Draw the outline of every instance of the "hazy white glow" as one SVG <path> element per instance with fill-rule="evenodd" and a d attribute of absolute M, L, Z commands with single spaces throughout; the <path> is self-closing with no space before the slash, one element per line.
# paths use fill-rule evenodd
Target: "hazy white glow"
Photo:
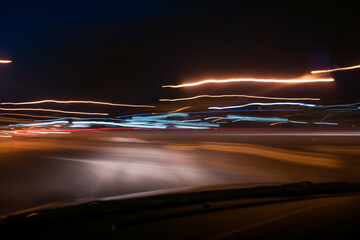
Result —
<path fill-rule="evenodd" d="M 196 99 L 201 98 L 215 98 L 234 97 L 253 98 L 263 99 L 282 100 L 302 100 L 300 101 L 307 100 L 320 100 L 320 98 L 291 98 L 273 97 L 261 96 L 243 95 L 199 95 L 197 96 L 189 97 L 185 98 L 169 99 L 161 99 L 158 101 L 183 101 Z"/>
<path fill-rule="evenodd" d="M 312 74 L 327 73 L 337 71 L 348 70 L 360 68 L 360 65 L 356 65 L 354 66 L 339 68 L 337 68 L 325 70 L 317 70 L 311 71 Z"/>
<path fill-rule="evenodd" d="M 238 79 L 230 79 L 218 80 L 212 79 L 208 80 L 204 80 L 197 82 L 190 83 L 177 85 L 165 85 L 161 87 L 166 88 L 176 88 L 189 87 L 196 86 L 208 83 L 222 83 L 243 82 L 253 82 L 274 83 L 304 83 L 325 82 L 332 82 L 335 80 L 332 78 L 324 78 L 318 79 L 308 78 L 288 79 L 266 79 L 246 78 L 240 78 Z"/>
<path fill-rule="evenodd" d="M 52 109 L 33 108 L 32 108 L 0 108 L 0 110 L 7 111 L 36 111 L 53 112 L 69 114 L 73 114 L 90 115 L 103 115 L 107 116 L 109 114 L 105 113 L 101 113 L 87 112 L 80 112 L 68 111 Z"/>
<path fill-rule="evenodd" d="M 71 100 L 67 101 L 59 100 L 54 100 L 50 99 L 48 100 L 31 101 L 27 102 L 6 102 L 0 103 L 2 105 L 29 105 L 33 104 L 50 103 L 70 104 L 72 103 L 79 104 L 93 104 L 106 105 L 115 106 L 134 107 L 147 107 L 152 108 L 156 106 L 144 105 L 139 105 L 121 104 L 105 102 L 93 101 Z"/>

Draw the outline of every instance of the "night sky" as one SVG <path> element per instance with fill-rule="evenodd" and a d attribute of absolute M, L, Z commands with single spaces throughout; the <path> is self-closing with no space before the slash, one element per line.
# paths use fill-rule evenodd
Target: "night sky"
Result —
<path fill-rule="evenodd" d="M 235 77 L 271 77 L 286 78 L 297 77 L 310 72 L 311 70 L 360 64 L 360 20 L 356 1 L 338 1 L 334 3 L 327 1 L 290 1 L 285 4 L 273 1 L 161 1 L 141 1 L 135 0 L 121 1 L 26 1 L 0 0 L 0 59 L 10 59 L 14 61 L 11 65 L 0 65 L 1 101 L 14 101 L 48 99 L 82 99 L 132 103 L 156 103 L 158 98 L 188 95 L 198 93 L 161 89 L 163 84 L 174 84 L 210 78 L 221 79 Z M 248 85 L 232 85 L 232 89 L 201 89 L 201 93 L 252 93 L 288 96 L 297 92 L 289 91 L 285 93 L 260 90 Z M 341 85 L 342 93 L 336 96 L 330 90 L 326 96 L 342 97 L 360 86 L 355 80 Z M 305 89 L 298 95 L 305 96 L 313 96 L 318 93 L 313 89 Z M 326 87 L 321 94 L 325 96 Z"/>

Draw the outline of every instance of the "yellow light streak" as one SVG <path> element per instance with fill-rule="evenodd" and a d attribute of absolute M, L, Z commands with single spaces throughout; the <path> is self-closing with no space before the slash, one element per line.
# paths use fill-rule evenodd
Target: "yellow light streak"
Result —
<path fill-rule="evenodd" d="M 289 98 L 273 97 L 261 96 L 243 95 L 200 95 L 196 96 L 184 98 L 170 99 L 161 99 L 158 101 L 181 101 L 192 100 L 200 98 L 216 98 L 233 97 L 252 98 L 264 99 L 279 100 L 297 100 L 301 101 L 308 100 L 317 101 L 321 99 L 319 98 Z"/>
<path fill-rule="evenodd" d="M 317 70 L 311 71 L 312 74 L 327 73 L 338 71 L 348 70 L 360 68 L 360 65 L 356 65 L 354 66 L 339 68 L 337 68 L 325 70 Z"/>
<path fill-rule="evenodd" d="M 7 64 L 13 62 L 10 60 L 0 60 L 0 64 Z"/>
<path fill-rule="evenodd" d="M 52 109 L 33 108 L 0 108 L 0 110 L 7 111 L 38 111 L 53 112 L 69 114 L 73 114 L 88 115 L 108 115 L 107 113 L 103 113 L 85 112 L 80 112 L 68 111 Z"/>
<path fill-rule="evenodd" d="M 2 105 L 28 105 L 46 103 L 50 103 L 69 104 L 73 103 L 78 104 L 93 104 L 106 105 L 115 106 L 134 107 L 143 107 L 152 108 L 156 106 L 144 105 L 137 105 L 125 104 L 121 104 L 105 102 L 94 101 L 72 100 L 67 101 L 59 100 L 48 99 L 48 100 L 31 101 L 25 102 L 6 102 L 0 103 Z"/>
<path fill-rule="evenodd" d="M 244 82 L 252 82 L 273 83 L 304 83 L 325 82 L 332 82 L 335 80 L 332 78 L 323 78 L 317 79 L 309 78 L 289 79 L 266 79 L 246 78 L 241 78 L 237 79 L 232 79 L 216 80 L 214 79 L 204 80 L 197 82 L 190 83 L 177 85 L 165 85 L 161 87 L 166 88 L 176 88 L 189 87 L 196 86 L 209 83 L 223 83 Z"/>
<path fill-rule="evenodd" d="M 183 107 L 173 111 L 167 112 L 169 113 L 173 113 L 178 112 L 189 108 L 192 106 L 186 106 L 188 107 Z"/>

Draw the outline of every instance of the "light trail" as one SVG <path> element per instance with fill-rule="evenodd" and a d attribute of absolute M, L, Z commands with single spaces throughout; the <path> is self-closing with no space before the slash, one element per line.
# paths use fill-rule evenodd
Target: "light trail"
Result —
<path fill-rule="evenodd" d="M 209 83 L 222 83 L 243 82 L 252 82 L 273 83 L 304 83 L 325 82 L 332 82 L 335 80 L 332 78 L 322 78 L 318 79 L 308 78 L 288 79 L 267 79 L 247 78 L 241 78 L 237 79 L 230 79 L 218 80 L 212 79 L 208 80 L 204 80 L 197 82 L 190 83 L 177 85 L 165 85 L 161 87 L 166 88 L 179 88 L 196 86 Z"/>
<path fill-rule="evenodd" d="M 68 111 L 52 109 L 33 108 L 32 108 L 0 108 L 0 110 L 7 111 L 36 111 L 53 112 L 69 114 L 90 115 L 103 115 L 107 116 L 109 114 L 105 113 L 101 113 L 87 112 L 80 112 Z"/>
<path fill-rule="evenodd" d="M 319 98 L 291 98 L 273 97 L 261 96 L 243 95 L 200 95 L 196 96 L 183 98 L 169 99 L 161 99 L 158 101 L 171 101 L 169 102 L 176 101 L 183 101 L 192 100 L 200 98 L 217 98 L 232 97 L 251 98 L 263 99 L 278 100 L 282 100 L 307 101 L 305 100 L 313 101 L 317 101 L 321 99 Z"/>
<path fill-rule="evenodd" d="M 165 119 L 169 117 L 177 117 L 181 118 L 182 117 L 184 118 L 189 116 L 189 113 L 159 113 L 161 114 L 146 116 L 134 116 L 133 115 L 132 120 L 141 121 L 149 121 L 154 120 Z"/>
<path fill-rule="evenodd" d="M 11 138 L 13 136 L 9 135 L 1 135 L 0 133 L 0 137 L 5 138 Z"/>
<path fill-rule="evenodd" d="M 311 74 L 327 73 L 338 71 L 348 70 L 360 68 L 360 65 L 356 65 L 354 66 L 339 68 L 338 68 L 323 70 L 317 70 L 311 71 Z"/>
<path fill-rule="evenodd" d="M 16 122 L 30 122 L 30 120 L 19 119 L 15 118 L 4 117 L 0 116 L 0 122 L 11 122 L 9 121 Z"/>
<path fill-rule="evenodd" d="M 29 117 L 44 118 L 53 118 L 58 119 L 58 117 L 52 116 L 46 116 L 36 115 L 26 114 L 10 113 L 0 113 L 0 115 L 6 115 L 21 116 Z"/>
<path fill-rule="evenodd" d="M 191 107 L 192 106 L 186 106 L 188 107 L 184 107 L 168 112 L 169 113 L 174 113 L 187 109 Z"/>
<path fill-rule="evenodd" d="M 207 109 L 214 109 L 218 110 L 227 109 L 237 108 L 241 108 L 249 106 L 268 106 L 285 105 L 301 106 L 306 107 L 318 107 L 318 105 L 314 104 L 297 103 L 289 102 L 279 102 L 275 103 L 251 103 L 240 105 L 234 106 L 216 107 L 210 107 Z"/>
<path fill-rule="evenodd" d="M 344 107 L 349 107 L 349 109 L 339 109 L 342 110 L 359 110 L 360 108 L 360 107 L 357 106 L 360 105 L 360 102 L 348 104 L 334 105 L 324 105 L 310 104 L 304 103 L 288 102 L 284 102 L 266 103 L 257 102 L 255 103 L 251 103 L 240 105 L 233 106 L 217 107 L 210 107 L 207 109 L 213 109 L 220 110 L 224 109 L 243 108 L 249 106 L 268 106 L 287 105 L 298 106 L 314 108 L 322 108 L 326 110 L 340 110 L 338 109 L 331 109 L 329 108 Z M 265 111 L 265 109 L 264 109 L 260 111 Z"/>
<path fill-rule="evenodd" d="M 153 108 L 156 106 L 146 105 L 137 105 L 125 104 L 121 104 L 106 102 L 95 101 L 77 100 L 67 100 L 69 101 L 57 100 L 50 99 L 46 100 L 33 101 L 23 102 L 4 102 L 0 103 L 2 105 L 28 105 L 45 103 L 49 103 L 68 104 L 74 103 L 77 104 L 90 104 L 105 105 L 114 106 L 133 107 L 140 107 L 149 108 Z"/>
<path fill-rule="evenodd" d="M 289 120 L 288 118 L 268 117 L 257 117 L 243 116 L 231 115 L 227 115 L 227 117 L 223 117 L 220 119 L 232 120 L 232 122 L 244 121 L 255 122 L 272 122 L 274 123 L 270 124 L 271 126 L 276 124 L 285 123 L 305 124 L 308 124 L 308 122 L 299 121 Z M 218 119 L 218 117 L 217 117 L 208 117 L 203 120 Z M 334 124 L 330 123 L 329 125 L 336 125 L 338 124 Z"/>
<path fill-rule="evenodd" d="M 37 135 L 54 134 L 71 134 L 71 132 L 67 131 L 55 131 L 39 130 L 16 130 L 12 133 L 15 135 Z"/>
<path fill-rule="evenodd" d="M 10 60 L 0 60 L 0 64 L 7 64 L 13 62 Z"/>
<path fill-rule="evenodd" d="M 111 122 L 101 121 L 74 121 L 73 123 L 73 127 L 78 127 L 96 125 L 104 125 L 113 126 L 124 127 L 141 128 L 145 128 L 152 129 L 150 128 L 162 129 L 166 129 L 167 127 L 166 125 L 157 123 L 150 124 L 146 122 L 139 122 L 119 123 Z"/>
<path fill-rule="evenodd" d="M 295 109 L 242 109 L 240 110 L 234 110 L 216 111 L 207 111 L 189 112 L 185 112 L 185 114 L 201 114 L 206 113 L 204 114 L 211 113 L 217 113 L 236 112 L 279 112 L 297 112 L 301 110 Z M 121 119 L 130 117 L 147 116 L 157 116 L 165 114 L 169 114 L 167 113 L 143 113 L 139 114 L 135 114 L 129 115 L 117 116 L 116 119 Z"/>
<path fill-rule="evenodd" d="M 322 125 L 320 124 L 329 125 L 339 125 L 339 123 L 324 122 L 323 122 L 313 122 L 313 124 L 317 124 Z"/>
<path fill-rule="evenodd" d="M 70 121 L 65 121 L 59 120 L 61 121 L 53 121 L 49 122 L 37 123 L 21 124 L 10 124 L 9 127 L 20 126 L 26 127 L 43 126 L 53 125 L 60 124 L 68 124 L 69 122 Z"/>

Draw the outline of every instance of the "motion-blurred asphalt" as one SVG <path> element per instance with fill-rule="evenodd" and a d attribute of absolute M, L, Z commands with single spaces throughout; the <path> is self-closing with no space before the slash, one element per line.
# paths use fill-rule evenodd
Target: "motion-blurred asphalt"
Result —
<path fill-rule="evenodd" d="M 292 129 L 271 130 L 267 129 L 242 129 L 228 130 L 158 130 L 131 130 L 79 132 L 66 135 L 24 136 L 16 136 L 9 138 L 0 138 L 0 215 L 60 200 L 93 197 L 105 197 L 147 191 L 180 187 L 212 185 L 216 184 L 286 182 L 309 181 L 317 182 L 340 181 L 352 181 L 360 182 L 360 131 L 350 130 L 318 129 L 314 130 Z"/>

